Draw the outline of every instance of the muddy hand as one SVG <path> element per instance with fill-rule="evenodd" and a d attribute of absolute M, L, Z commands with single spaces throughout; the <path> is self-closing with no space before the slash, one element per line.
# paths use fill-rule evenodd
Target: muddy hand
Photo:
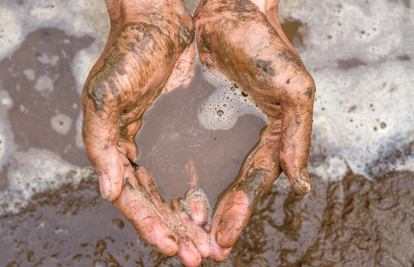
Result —
<path fill-rule="evenodd" d="M 237 84 L 240 90 L 244 91 L 268 118 L 269 125 L 262 130 L 260 141 L 242 167 L 241 174 L 226 192 L 216 207 L 211 226 L 212 259 L 222 261 L 227 257 L 233 245 L 244 228 L 261 197 L 283 170 L 288 177 L 294 191 L 299 194 L 307 194 L 310 190 L 310 183 L 307 168 L 307 161 L 310 145 L 315 88 L 314 81 L 307 71 L 298 55 L 281 29 L 277 12 L 279 0 L 232 0 L 228 1 L 212 0 L 202 0 L 194 16 L 197 33 L 197 40 L 201 62 L 215 72 L 222 73 Z"/>
<path fill-rule="evenodd" d="M 138 0 L 134 1 L 122 0 L 106 0 L 107 6 L 111 21 L 111 29 L 109 39 L 101 56 L 92 69 L 86 81 L 82 96 L 83 118 L 82 135 L 88 157 L 93 164 L 99 176 L 101 194 L 104 199 L 110 201 L 117 199 L 125 182 L 125 175 L 129 162 L 135 160 L 138 153 L 134 138 L 141 126 L 141 118 L 143 114 L 161 92 L 170 90 L 179 83 L 184 81 L 194 70 L 195 45 L 194 40 L 194 29 L 192 18 L 181 0 Z"/>
<path fill-rule="evenodd" d="M 113 202 L 118 211 L 132 224 L 142 238 L 159 249 L 163 253 L 167 255 L 175 255 L 187 266 L 197 266 L 201 263 L 202 257 L 207 257 L 210 253 L 210 249 L 208 245 L 208 236 L 203 229 L 199 228 L 190 220 L 185 221 L 186 218 L 181 216 L 172 210 L 170 206 L 159 194 L 152 177 L 143 167 L 139 167 L 134 164 L 134 173 L 131 168 L 126 171 L 127 179 L 119 198 Z"/>
<path fill-rule="evenodd" d="M 202 190 L 198 185 L 198 178 L 193 160 L 189 160 L 185 166 L 186 172 L 190 179 L 190 190 L 187 191 L 185 195 L 185 202 L 188 210 L 188 214 L 195 223 L 202 227 L 208 227 L 207 223 L 208 224 L 211 216 L 210 213 L 210 206 L 207 198 L 205 194 Z"/>
<path fill-rule="evenodd" d="M 198 185 L 198 178 L 195 169 L 194 162 L 191 160 L 187 162 L 185 168 L 190 180 L 190 188 L 185 194 L 184 198 L 174 198 L 172 201 L 173 207 L 177 214 L 184 228 L 193 239 L 198 248 L 201 256 L 205 258 L 210 256 L 210 249 L 209 236 L 207 232 L 209 228 L 210 214 L 210 207 L 206 196 Z"/>

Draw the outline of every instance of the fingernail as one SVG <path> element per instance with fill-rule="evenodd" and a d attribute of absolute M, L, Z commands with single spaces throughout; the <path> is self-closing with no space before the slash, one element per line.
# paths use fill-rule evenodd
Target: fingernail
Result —
<path fill-rule="evenodd" d="M 310 182 L 309 179 L 309 175 L 306 168 L 304 169 L 302 169 L 300 177 L 295 177 L 295 182 L 294 191 L 299 194 L 302 195 L 304 195 L 310 192 L 311 188 Z"/>
<path fill-rule="evenodd" d="M 101 196 L 106 202 L 110 197 L 111 195 L 111 186 L 110 181 L 107 174 L 103 174 L 99 176 L 99 180 Z"/>

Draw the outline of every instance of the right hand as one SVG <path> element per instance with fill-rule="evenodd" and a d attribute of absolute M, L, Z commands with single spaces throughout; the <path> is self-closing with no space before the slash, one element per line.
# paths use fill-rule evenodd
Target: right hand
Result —
<path fill-rule="evenodd" d="M 143 238 L 166 255 L 177 254 L 186 265 L 194 266 L 201 262 L 201 257 L 206 255 L 203 245 L 196 246 L 191 237 L 181 229 L 177 218 L 169 206 L 159 197 L 151 177 L 142 167 L 135 171 L 131 164 L 137 157 L 138 153 L 135 137 L 141 126 L 141 117 L 163 90 L 168 91 L 184 80 L 194 71 L 195 46 L 194 41 L 194 28 L 192 18 L 181 0 L 166 0 L 162 1 L 152 0 L 129 1 L 125 0 L 106 0 L 111 22 L 111 30 L 107 44 L 102 54 L 92 69 L 85 83 L 82 96 L 83 120 L 82 135 L 87 155 L 98 173 L 101 195 L 105 200 L 113 202 L 114 206 L 129 220 Z M 202 238 L 208 239 L 207 234 L 201 234 Z"/>
<path fill-rule="evenodd" d="M 222 261 L 226 259 L 237 239 L 247 224 L 256 206 L 263 195 L 283 171 L 287 176 L 294 191 L 300 195 L 307 194 L 311 188 L 307 166 L 307 161 L 310 149 L 315 84 L 297 53 L 283 32 L 277 13 L 279 0 L 203 0 L 198 7 L 194 17 L 196 27 L 200 61 L 215 73 L 224 74 L 229 80 L 234 82 L 244 95 L 248 95 L 260 110 L 267 116 L 269 124 L 262 130 L 259 142 L 247 157 L 237 178 L 222 195 L 215 208 L 210 232 L 213 260 Z"/>

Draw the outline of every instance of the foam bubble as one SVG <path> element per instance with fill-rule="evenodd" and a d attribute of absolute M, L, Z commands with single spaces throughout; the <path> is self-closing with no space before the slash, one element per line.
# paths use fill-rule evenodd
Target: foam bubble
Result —
<path fill-rule="evenodd" d="M 40 76 L 36 81 L 36 85 L 35 83 L 34 89 L 40 92 L 45 93 L 52 91 L 54 89 L 53 84 L 53 80 L 49 77 L 45 75 L 42 76 Z"/>
<path fill-rule="evenodd" d="M 261 118 L 267 121 L 266 117 L 248 97 L 248 95 L 239 85 L 232 83 L 222 75 L 212 72 L 206 68 L 202 68 L 203 77 L 217 89 L 203 104 L 198 114 L 198 118 L 201 124 L 205 129 L 214 130 L 226 130 L 232 128 L 236 123 L 239 117 L 247 114 L 251 114 Z"/>
<path fill-rule="evenodd" d="M 13 105 L 13 99 L 10 97 L 8 92 L 4 90 L 0 90 L 0 98 L 2 109 L 2 110 L 6 110 L 11 108 Z"/>
<path fill-rule="evenodd" d="M 49 64 L 50 62 L 49 56 L 45 54 L 40 54 L 40 55 L 36 57 L 39 62 L 43 64 Z"/>
<path fill-rule="evenodd" d="M 57 133 L 65 135 L 68 133 L 71 127 L 73 120 L 68 116 L 64 114 L 57 114 L 51 118 L 51 125 L 52 127 Z"/>
<path fill-rule="evenodd" d="M 30 69 L 27 69 L 23 71 L 23 73 L 28 80 L 34 80 L 36 78 L 34 70 Z"/>

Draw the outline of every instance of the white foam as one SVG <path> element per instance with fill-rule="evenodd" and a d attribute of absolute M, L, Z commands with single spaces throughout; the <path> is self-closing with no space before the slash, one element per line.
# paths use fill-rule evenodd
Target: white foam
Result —
<path fill-rule="evenodd" d="M 84 144 L 83 144 L 81 132 L 82 130 L 82 117 L 83 119 L 82 111 L 81 111 L 75 123 L 75 126 L 77 131 L 75 139 L 76 139 L 76 146 L 79 148 L 84 148 Z"/>
<path fill-rule="evenodd" d="M 12 51 L 18 48 L 19 44 L 24 40 L 24 37 L 21 20 L 21 15 L 15 10 L 13 10 L 2 4 L 0 7 L 0 60 L 6 56 Z"/>
<path fill-rule="evenodd" d="M 80 182 L 82 178 L 87 177 L 93 174 L 93 167 L 79 168 L 66 162 L 58 155 L 47 150 L 35 149 L 31 149 L 28 151 L 18 151 L 14 153 L 12 158 L 9 163 L 10 165 L 8 169 L 9 189 L 4 192 L 0 192 L 0 203 L 8 203 L 8 205 L 0 205 L 0 214 L 7 212 L 17 212 L 20 206 L 25 206 L 28 200 L 35 194 L 48 189 L 57 189 L 61 184 L 68 183 L 76 185 Z"/>
<path fill-rule="evenodd" d="M 44 27 L 52 27 L 64 30 L 66 34 L 78 37 L 82 37 L 88 35 L 95 38 L 93 45 L 76 55 L 72 66 L 79 94 L 81 93 L 82 86 L 90 69 L 104 48 L 109 32 L 109 19 L 104 1 L 88 0 L 62 0 L 58 1 L 38 0 L 25 0 L 20 2 L 12 1 L 3 1 L 0 7 L 0 60 L 10 56 L 18 49 L 29 33 Z M 92 168 L 81 169 L 64 161 L 57 155 L 49 151 L 34 149 L 23 151 L 14 144 L 12 131 L 7 119 L 7 110 L 14 105 L 8 93 L 0 88 L 0 172 L 6 163 L 8 167 L 9 190 L 0 193 L 0 214 L 9 211 L 17 211 L 18 207 L 23 206 L 34 193 L 50 188 L 56 188 L 60 183 L 70 182 L 76 185 L 82 177 L 86 177 L 92 173 Z M 51 119 L 51 125 L 58 133 L 65 134 L 70 130 L 73 120 L 63 114 L 58 114 Z M 34 89 L 44 94 L 53 90 L 53 80 L 47 76 L 37 77 Z M 42 54 L 37 58 L 40 63 L 54 66 L 60 60 L 59 56 Z M 33 70 L 27 69 L 22 72 L 28 80 L 35 80 L 36 76 Z M 22 112 L 28 112 L 22 103 L 18 106 Z M 78 147 L 80 133 L 80 127 L 76 127 L 78 131 L 77 142 Z"/>
<path fill-rule="evenodd" d="M 13 134 L 10 127 L 9 123 L 7 120 L 5 115 L 9 109 L 13 107 L 13 101 L 8 92 L 4 90 L 3 91 L 0 86 L 0 143 L 0 172 L 2 171 L 4 166 L 9 159 L 10 155 L 14 152 L 15 148 Z"/>
<path fill-rule="evenodd" d="M 27 0 L 20 3 L 13 1 L 3 3 L 0 7 L 0 60 L 8 56 L 16 50 L 25 39 L 26 35 L 31 32 L 43 27 L 54 27 L 64 30 L 67 34 L 79 37 L 89 35 L 96 38 L 95 44 L 102 51 L 109 33 L 109 19 L 104 1 L 88 0 L 67 0 L 55 1 Z M 55 64 L 59 58 L 53 57 L 50 58 L 46 55 L 39 59 L 45 64 Z"/>
<path fill-rule="evenodd" d="M 80 50 L 76 55 L 73 62 L 72 67 L 72 71 L 74 75 L 76 80 L 77 90 L 79 95 L 83 94 L 82 93 L 83 86 L 89 73 L 92 68 L 94 64 L 98 59 L 102 52 L 102 46 L 95 43 L 87 48 Z"/>
<path fill-rule="evenodd" d="M 217 89 L 202 105 L 198 113 L 198 119 L 203 127 L 210 130 L 226 130 L 232 128 L 236 123 L 239 117 L 247 114 L 251 114 L 259 117 L 267 121 L 266 117 L 248 97 L 247 93 L 243 92 L 241 88 L 237 85 L 233 84 L 222 75 L 217 74 L 210 71 L 206 68 L 202 68 L 203 77 Z"/>
<path fill-rule="evenodd" d="M 351 1 L 322 1 L 316 6 L 312 1 L 282 1 L 280 5 L 281 21 L 297 20 L 307 24 L 299 29 L 304 44 L 298 50 L 305 64 L 315 80 L 317 90 L 314 115 L 314 125 L 311 155 L 315 157 L 328 157 L 327 163 L 334 157 L 339 161 L 345 161 L 352 171 L 373 178 L 390 170 L 397 169 L 404 165 L 406 170 L 414 170 L 408 163 L 414 157 L 403 153 L 413 141 L 414 109 L 414 49 L 412 45 L 414 41 L 414 15 L 413 6 L 409 9 L 399 2 L 383 1 L 364 2 L 353 0 Z M 352 59 L 360 60 L 362 65 L 347 70 L 339 68 L 338 62 Z M 336 180 L 337 175 L 333 173 L 329 177 Z"/>
<path fill-rule="evenodd" d="M 30 69 L 27 69 L 23 71 L 23 72 L 25 76 L 28 80 L 34 80 L 36 77 L 34 70 Z"/>

